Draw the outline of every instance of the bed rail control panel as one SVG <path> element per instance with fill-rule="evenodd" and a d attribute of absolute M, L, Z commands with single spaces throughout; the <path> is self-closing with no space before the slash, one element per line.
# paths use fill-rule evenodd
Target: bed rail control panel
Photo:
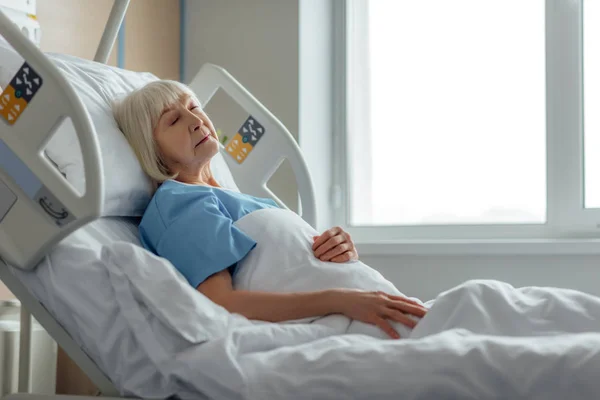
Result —
<path fill-rule="evenodd" d="M 0 96 L 0 115 L 4 117 L 9 124 L 13 125 L 26 108 L 44 82 L 42 78 L 25 62 Z"/>
<path fill-rule="evenodd" d="M 20 68 L 0 95 L 0 257 L 9 264 L 24 269 L 34 268 L 53 246 L 73 231 L 99 216 L 101 212 L 102 179 L 100 159 L 97 140 L 91 120 L 81 100 L 60 72 L 14 25 L 4 14 L 0 11 L 0 33 L 25 60 Z M 67 116 L 71 119 L 78 137 L 83 155 L 86 180 L 86 189 L 83 195 L 75 190 L 44 154 L 44 148 L 54 131 Z"/>
<path fill-rule="evenodd" d="M 253 116 L 249 116 L 242 126 L 229 142 L 225 144 L 226 152 L 239 164 L 243 163 L 255 146 L 265 133 L 265 129 Z"/>

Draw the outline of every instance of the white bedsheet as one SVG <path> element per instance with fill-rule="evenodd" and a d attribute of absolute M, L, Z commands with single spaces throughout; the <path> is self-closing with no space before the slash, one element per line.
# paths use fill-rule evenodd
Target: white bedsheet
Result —
<path fill-rule="evenodd" d="M 360 261 L 341 263 L 324 262 L 315 257 L 311 248 L 313 236 L 318 235 L 317 231 L 296 214 L 288 210 L 280 209 L 263 209 L 252 213 L 237 221 L 235 225 L 255 240 L 258 245 L 240 262 L 239 271 L 234 280 L 234 285 L 237 289 L 272 292 L 303 292 L 335 288 L 339 287 L 372 291 L 382 291 L 394 295 L 405 296 L 397 288 L 377 271 L 369 267 Z M 338 334 L 349 333 L 363 334 L 389 340 L 389 336 L 376 326 L 352 320 L 342 315 L 337 314 L 318 318 L 307 318 L 296 322 L 312 322 L 334 328 Z M 401 337 L 409 337 L 411 330 L 403 324 L 391 322 Z M 419 303 L 419 299 L 411 298 Z"/>
<path fill-rule="evenodd" d="M 154 256 L 137 246 L 133 225 L 116 227 L 120 222 L 100 220 L 83 229 L 61 244 L 46 263 L 32 273 L 15 272 L 109 375 L 123 393 L 156 398 L 178 393 L 182 398 L 273 399 L 560 399 L 593 399 L 600 395 L 600 333 L 600 303 L 598 298 L 575 291 L 537 288 L 514 289 L 509 285 L 492 281 L 472 281 L 441 294 L 426 317 L 415 328 L 410 338 L 396 341 L 376 339 L 366 335 L 339 335 L 337 328 L 320 324 L 283 324 L 253 323 L 240 316 L 232 315 L 194 291 L 167 261 Z M 272 214 L 260 224 L 246 224 L 243 229 L 267 230 L 279 214 Z M 303 240 L 304 227 L 297 238 L 278 236 L 284 240 Z M 255 248 L 268 252 L 268 240 Z M 247 282 L 253 282 L 247 269 Z"/>

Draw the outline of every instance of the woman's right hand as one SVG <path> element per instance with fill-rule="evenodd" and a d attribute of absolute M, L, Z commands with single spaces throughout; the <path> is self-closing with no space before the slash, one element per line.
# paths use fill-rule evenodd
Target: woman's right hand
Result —
<path fill-rule="evenodd" d="M 417 322 L 408 315 L 413 315 L 420 318 L 424 317 L 427 312 L 427 308 L 416 302 L 401 296 L 390 295 L 383 292 L 371 292 L 349 289 L 334 289 L 334 295 L 335 309 L 340 313 L 345 315 L 350 318 L 378 326 L 380 328 L 391 337 L 397 339 L 401 337 L 388 321 L 389 320 L 399 322 L 411 328 L 415 327 Z"/>

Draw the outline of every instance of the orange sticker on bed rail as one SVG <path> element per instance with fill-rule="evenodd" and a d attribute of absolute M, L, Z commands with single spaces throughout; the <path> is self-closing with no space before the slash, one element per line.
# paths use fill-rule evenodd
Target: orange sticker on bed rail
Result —
<path fill-rule="evenodd" d="M 9 85 L 0 96 L 0 115 L 2 115 L 10 125 L 13 125 L 24 110 L 27 106 L 27 102 L 23 98 L 19 98 L 15 96 L 15 88 Z"/>
<path fill-rule="evenodd" d="M 226 145 L 226 150 L 240 165 L 244 161 L 253 148 L 249 143 L 245 142 L 242 136 L 238 133 L 232 138 L 232 140 Z"/>

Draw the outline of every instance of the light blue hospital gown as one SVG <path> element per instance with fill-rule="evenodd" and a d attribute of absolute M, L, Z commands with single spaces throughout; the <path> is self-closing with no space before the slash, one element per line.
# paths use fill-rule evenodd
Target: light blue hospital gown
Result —
<path fill-rule="evenodd" d="M 257 242 L 233 225 L 235 221 L 256 210 L 267 208 L 279 208 L 273 200 L 260 198 L 228 190 L 207 186 L 186 184 L 172 180 L 167 180 L 158 189 L 151 200 L 144 214 L 139 228 L 141 241 L 144 247 L 155 254 L 169 260 L 195 288 L 210 276 L 229 267 L 232 276 L 236 274 L 238 261 L 244 258 L 255 246 Z"/>

